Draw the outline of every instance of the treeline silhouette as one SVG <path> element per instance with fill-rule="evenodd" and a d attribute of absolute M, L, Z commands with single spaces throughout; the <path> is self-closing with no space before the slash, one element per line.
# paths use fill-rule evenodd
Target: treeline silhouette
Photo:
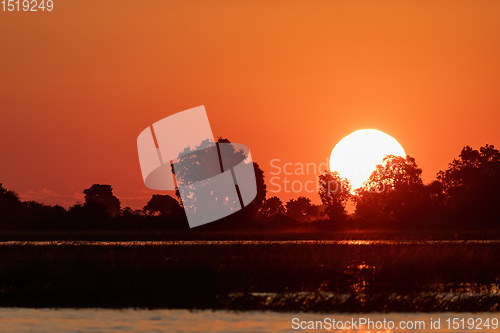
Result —
<path fill-rule="evenodd" d="M 413 157 L 387 156 L 372 174 L 363 188 L 353 191 L 348 181 L 340 178 L 336 172 L 325 171 L 319 178 L 321 206 L 312 204 L 310 199 L 302 196 L 284 203 L 277 196 L 267 197 L 264 173 L 258 164 L 254 162 L 256 174 L 258 195 L 252 204 L 230 216 L 197 228 L 199 230 L 319 230 L 366 230 L 370 229 L 387 230 L 491 230 L 500 229 L 500 151 L 488 144 L 478 150 L 466 146 L 444 171 L 440 171 L 433 182 L 424 185 L 421 176 L 422 172 Z M 75 204 L 67 210 L 57 205 L 53 206 L 31 201 L 21 201 L 18 195 L 0 184 L 0 227 L 4 230 L 152 230 L 185 229 L 189 228 L 180 199 L 155 193 L 142 209 L 122 208 L 119 198 L 114 195 L 111 185 L 95 184 L 84 190 L 84 202 Z M 350 204 L 355 205 L 355 212 L 349 215 L 345 208 Z M 219 138 L 219 142 L 229 142 L 229 140 Z"/>

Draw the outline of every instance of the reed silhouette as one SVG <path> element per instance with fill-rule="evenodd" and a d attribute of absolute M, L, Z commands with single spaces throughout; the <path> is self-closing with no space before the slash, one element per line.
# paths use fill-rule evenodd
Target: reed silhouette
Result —
<path fill-rule="evenodd" d="M 288 242 L 204 242 L 196 241 L 185 243 L 179 241 L 171 243 L 126 242 L 113 244 L 59 242 L 54 244 L 18 243 L 0 247 L 0 287 L 2 291 L 0 306 L 47 307 L 126 307 L 252 310 L 341 312 L 402 311 L 497 311 L 499 303 L 498 282 L 500 275 L 496 255 L 500 249 L 499 243 L 429 242 L 418 241 L 408 242 L 371 241 L 361 242 L 304 241 Z"/>

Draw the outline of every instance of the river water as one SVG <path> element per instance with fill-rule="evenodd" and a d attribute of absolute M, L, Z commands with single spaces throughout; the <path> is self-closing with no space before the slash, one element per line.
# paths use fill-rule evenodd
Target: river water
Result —
<path fill-rule="evenodd" d="M 344 314 L 315 314 L 307 313 L 249 312 L 167 310 L 142 310 L 128 309 L 120 310 L 98 309 L 38 309 L 16 308 L 0 308 L 0 332 L 62 332 L 66 333 L 79 332 L 170 332 L 210 333 L 227 332 L 241 333 L 276 332 L 358 332 L 368 333 L 383 332 L 414 332 L 455 332 L 459 331 L 476 332 L 499 332 L 498 322 L 500 313 L 432 313 L 418 314 L 392 313 Z M 333 319 L 347 326 L 354 321 L 359 324 L 357 329 L 328 329 L 328 325 Z M 312 323 L 318 321 L 325 323 L 323 329 L 317 325 L 314 329 L 299 329 L 300 324 L 305 328 Z M 374 325 L 379 325 L 380 329 L 367 326 L 370 322 Z M 453 325 L 464 325 L 454 330 Z M 364 318 L 365 322 L 363 327 L 359 326 Z M 394 329 L 386 328 L 394 323 Z M 380 326 L 385 324 L 386 329 Z M 440 327 L 435 323 L 440 322 Z"/>

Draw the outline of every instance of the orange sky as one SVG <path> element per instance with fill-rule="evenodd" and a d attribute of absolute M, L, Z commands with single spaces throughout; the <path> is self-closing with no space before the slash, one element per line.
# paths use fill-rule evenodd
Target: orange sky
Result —
<path fill-rule="evenodd" d="M 424 180 L 431 181 L 467 144 L 476 148 L 487 143 L 500 146 L 500 60 L 500 2 L 495 0 L 462 1 L 170 1 L 55 0 L 54 11 L 49 13 L 0 13 L 0 183 L 21 194 L 21 198 L 68 206 L 83 198 L 81 191 L 94 183 L 110 183 L 124 206 L 143 207 L 153 192 L 143 186 L 136 150 L 136 136 L 150 124 L 173 113 L 200 105 L 205 105 L 214 134 L 247 145 L 268 176 L 272 159 L 295 163 L 324 163 L 335 144 L 345 135 L 362 128 L 377 128 L 396 138 L 423 169 Z M 291 180 L 314 180 L 314 175 L 300 177 L 287 176 Z M 284 201 L 299 194 L 277 193 Z M 302 193 L 319 202 L 317 194 Z"/>

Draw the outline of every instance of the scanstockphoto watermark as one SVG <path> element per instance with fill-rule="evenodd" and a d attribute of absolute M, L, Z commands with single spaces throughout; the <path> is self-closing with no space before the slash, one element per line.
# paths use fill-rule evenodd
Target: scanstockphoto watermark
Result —
<path fill-rule="evenodd" d="M 306 320 L 296 317 L 292 319 L 291 324 L 292 330 L 305 331 L 313 330 L 342 331 L 356 331 L 360 330 L 373 331 L 427 332 L 438 331 L 473 331 L 485 331 L 496 330 L 500 327 L 498 317 L 490 314 L 477 315 L 473 314 L 434 316 L 429 316 L 422 314 L 418 314 L 411 319 L 403 320 L 393 320 L 378 316 L 372 318 L 368 317 L 350 318 L 343 317 L 339 318 L 329 317 L 325 317 L 319 320 Z"/>
<path fill-rule="evenodd" d="M 399 329 L 400 330 L 425 330 L 427 325 L 426 321 L 420 320 L 410 321 L 400 321 L 396 323 L 395 321 L 384 318 L 381 320 L 373 320 L 370 318 L 360 317 L 362 318 L 353 318 L 345 320 L 339 320 L 327 317 L 322 320 L 308 321 L 293 317 L 291 326 L 293 330 L 358 330 L 378 330 L 376 331 L 385 330 L 383 331 Z M 431 327 L 434 327 L 435 323 L 431 321 Z"/>
<path fill-rule="evenodd" d="M 270 162 L 271 169 L 269 183 L 269 193 L 301 193 L 305 192 L 310 193 L 316 193 L 320 190 L 321 186 L 319 182 L 319 176 L 329 169 L 329 159 L 324 162 L 319 164 L 313 163 L 299 163 L 284 162 L 279 159 L 272 159 Z M 310 176 L 305 180 L 294 179 L 298 176 Z"/>
<path fill-rule="evenodd" d="M 273 159 L 269 162 L 271 168 L 269 182 L 269 193 L 318 193 L 321 189 L 329 194 L 343 191 L 345 187 L 340 184 L 338 180 L 333 180 L 326 182 L 320 182 L 320 176 L 330 171 L 330 162 L 327 157 L 326 161 L 318 164 L 313 162 L 304 163 L 302 162 L 284 162 L 280 159 Z M 354 178 L 362 174 L 366 174 L 366 169 L 372 167 L 359 164 L 351 164 L 343 168 L 349 172 L 341 176 L 350 179 Z M 380 171 L 380 175 L 389 178 L 402 172 L 400 167 L 397 163 L 389 162 Z M 377 181 L 368 188 L 364 188 L 365 192 L 380 193 L 386 191 L 386 183 L 381 181 Z"/>

